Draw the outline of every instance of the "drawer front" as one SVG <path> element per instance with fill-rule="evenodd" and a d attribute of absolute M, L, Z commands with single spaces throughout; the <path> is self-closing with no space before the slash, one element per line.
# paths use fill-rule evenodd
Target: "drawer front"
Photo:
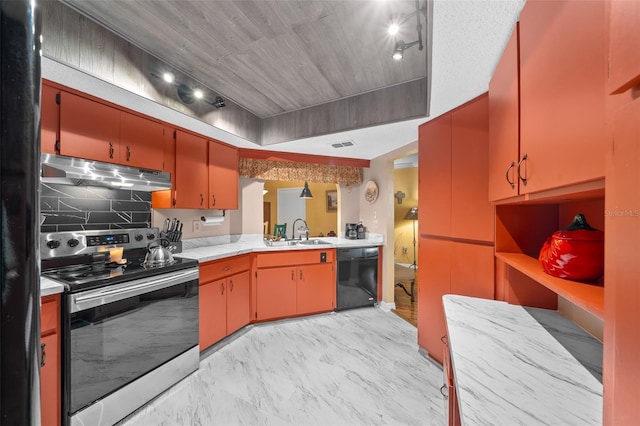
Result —
<path fill-rule="evenodd" d="M 58 327 L 59 317 L 59 311 L 58 309 L 59 305 L 57 296 L 47 296 L 42 298 L 41 305 L 41 335 L 50 334 L 56 332 Z"/>
<path fill-rule="evenodd" d="M 269 253 L 259 253 L 257 256 L 257 268 L 263 268 L 285 266 L 296 266 L 308 264 L 327 263 L 333 263 L 335 258 L 335 248 L 327 248 L 329 249 L 299 250 L 294 250 Z M 323 252 L 326 258 L 324 262 L 320 261 Z"/>
<path fill-rule="evenodd" d="M 202 284 L 229 276 L 241 272 L 251 269 L 251 255 L 243 255 L 241 256 L 236 256 L 225 259 L 207 262 L 200 264 L 199 269 L 199 282 Z"/>

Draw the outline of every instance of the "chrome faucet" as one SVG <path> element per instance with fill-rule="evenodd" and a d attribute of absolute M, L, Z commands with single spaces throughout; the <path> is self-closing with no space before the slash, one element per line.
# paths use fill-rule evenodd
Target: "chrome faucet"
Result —
<path fill-rule="evenodd" d="M 292 233 L 292 239 L 295 239 L 296 224 L 298 221 L 302 221 L 304 223 L 304 227 L 300 227 L 299 229 L 302 234 L 303 231 L 306 235 L 306 238 L 308 241 L 309 237 L 309 228 L 307 223 L 305 219 L 299 218 L 298 218 L 294 220 L 292 227 L 293 228 Z M 299 239 L 302 239 L 301 234 Z"/>

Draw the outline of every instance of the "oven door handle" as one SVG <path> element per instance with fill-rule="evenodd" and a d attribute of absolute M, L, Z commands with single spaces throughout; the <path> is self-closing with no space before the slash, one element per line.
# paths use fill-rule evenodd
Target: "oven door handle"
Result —
<path fill-rule="evenodd" d="M 70 312 L 72 313 L 117 301 L 184 283 L 194 280 L 198 280 L 199 276 L 198 269 L 189 269 L 189 270 L 174 272 L 162 275 L 158 275 L 129 282 L 114 285 L 71 295 Z"/>

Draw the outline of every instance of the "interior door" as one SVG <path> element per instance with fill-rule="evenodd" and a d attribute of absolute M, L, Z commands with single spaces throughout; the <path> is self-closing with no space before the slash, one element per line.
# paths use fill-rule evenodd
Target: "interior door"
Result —
<path fill-rule="evenodd" d="M 306 199 L 300 198 L 300 195 L 303 189 L 302 187 L 295 188 L 284 188 L 278 189 L 277 200 L 277 224 L 287 223 L 286 231 L 288 236 L 293 235 L 293 222 L 298 218 L 306 219 Z"/>

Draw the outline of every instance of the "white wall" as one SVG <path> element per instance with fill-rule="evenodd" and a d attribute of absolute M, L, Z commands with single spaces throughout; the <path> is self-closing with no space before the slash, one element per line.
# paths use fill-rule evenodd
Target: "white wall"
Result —
<path fill-rule="evenodd" d="M 364 170 L 363 183 L 358 189 L 358 200 L 360 212 L 359 216 L 363 221 L 369 232 L 383 234 L 385 242 L 382 259 L 383 264 L 382 271 L 382 300 L 389 303 L 394 303 L 394 255 L 393 251 L 394 245 L 394 172 L 393 161 L 418 150 L 418 142 L 416 141 L 408 145 L 372 160 L 369 168 Z M 369 203 L 364 199 L 365 183 L 372 179 L 378 186 L 379 195 L 375 202 Z"/>

